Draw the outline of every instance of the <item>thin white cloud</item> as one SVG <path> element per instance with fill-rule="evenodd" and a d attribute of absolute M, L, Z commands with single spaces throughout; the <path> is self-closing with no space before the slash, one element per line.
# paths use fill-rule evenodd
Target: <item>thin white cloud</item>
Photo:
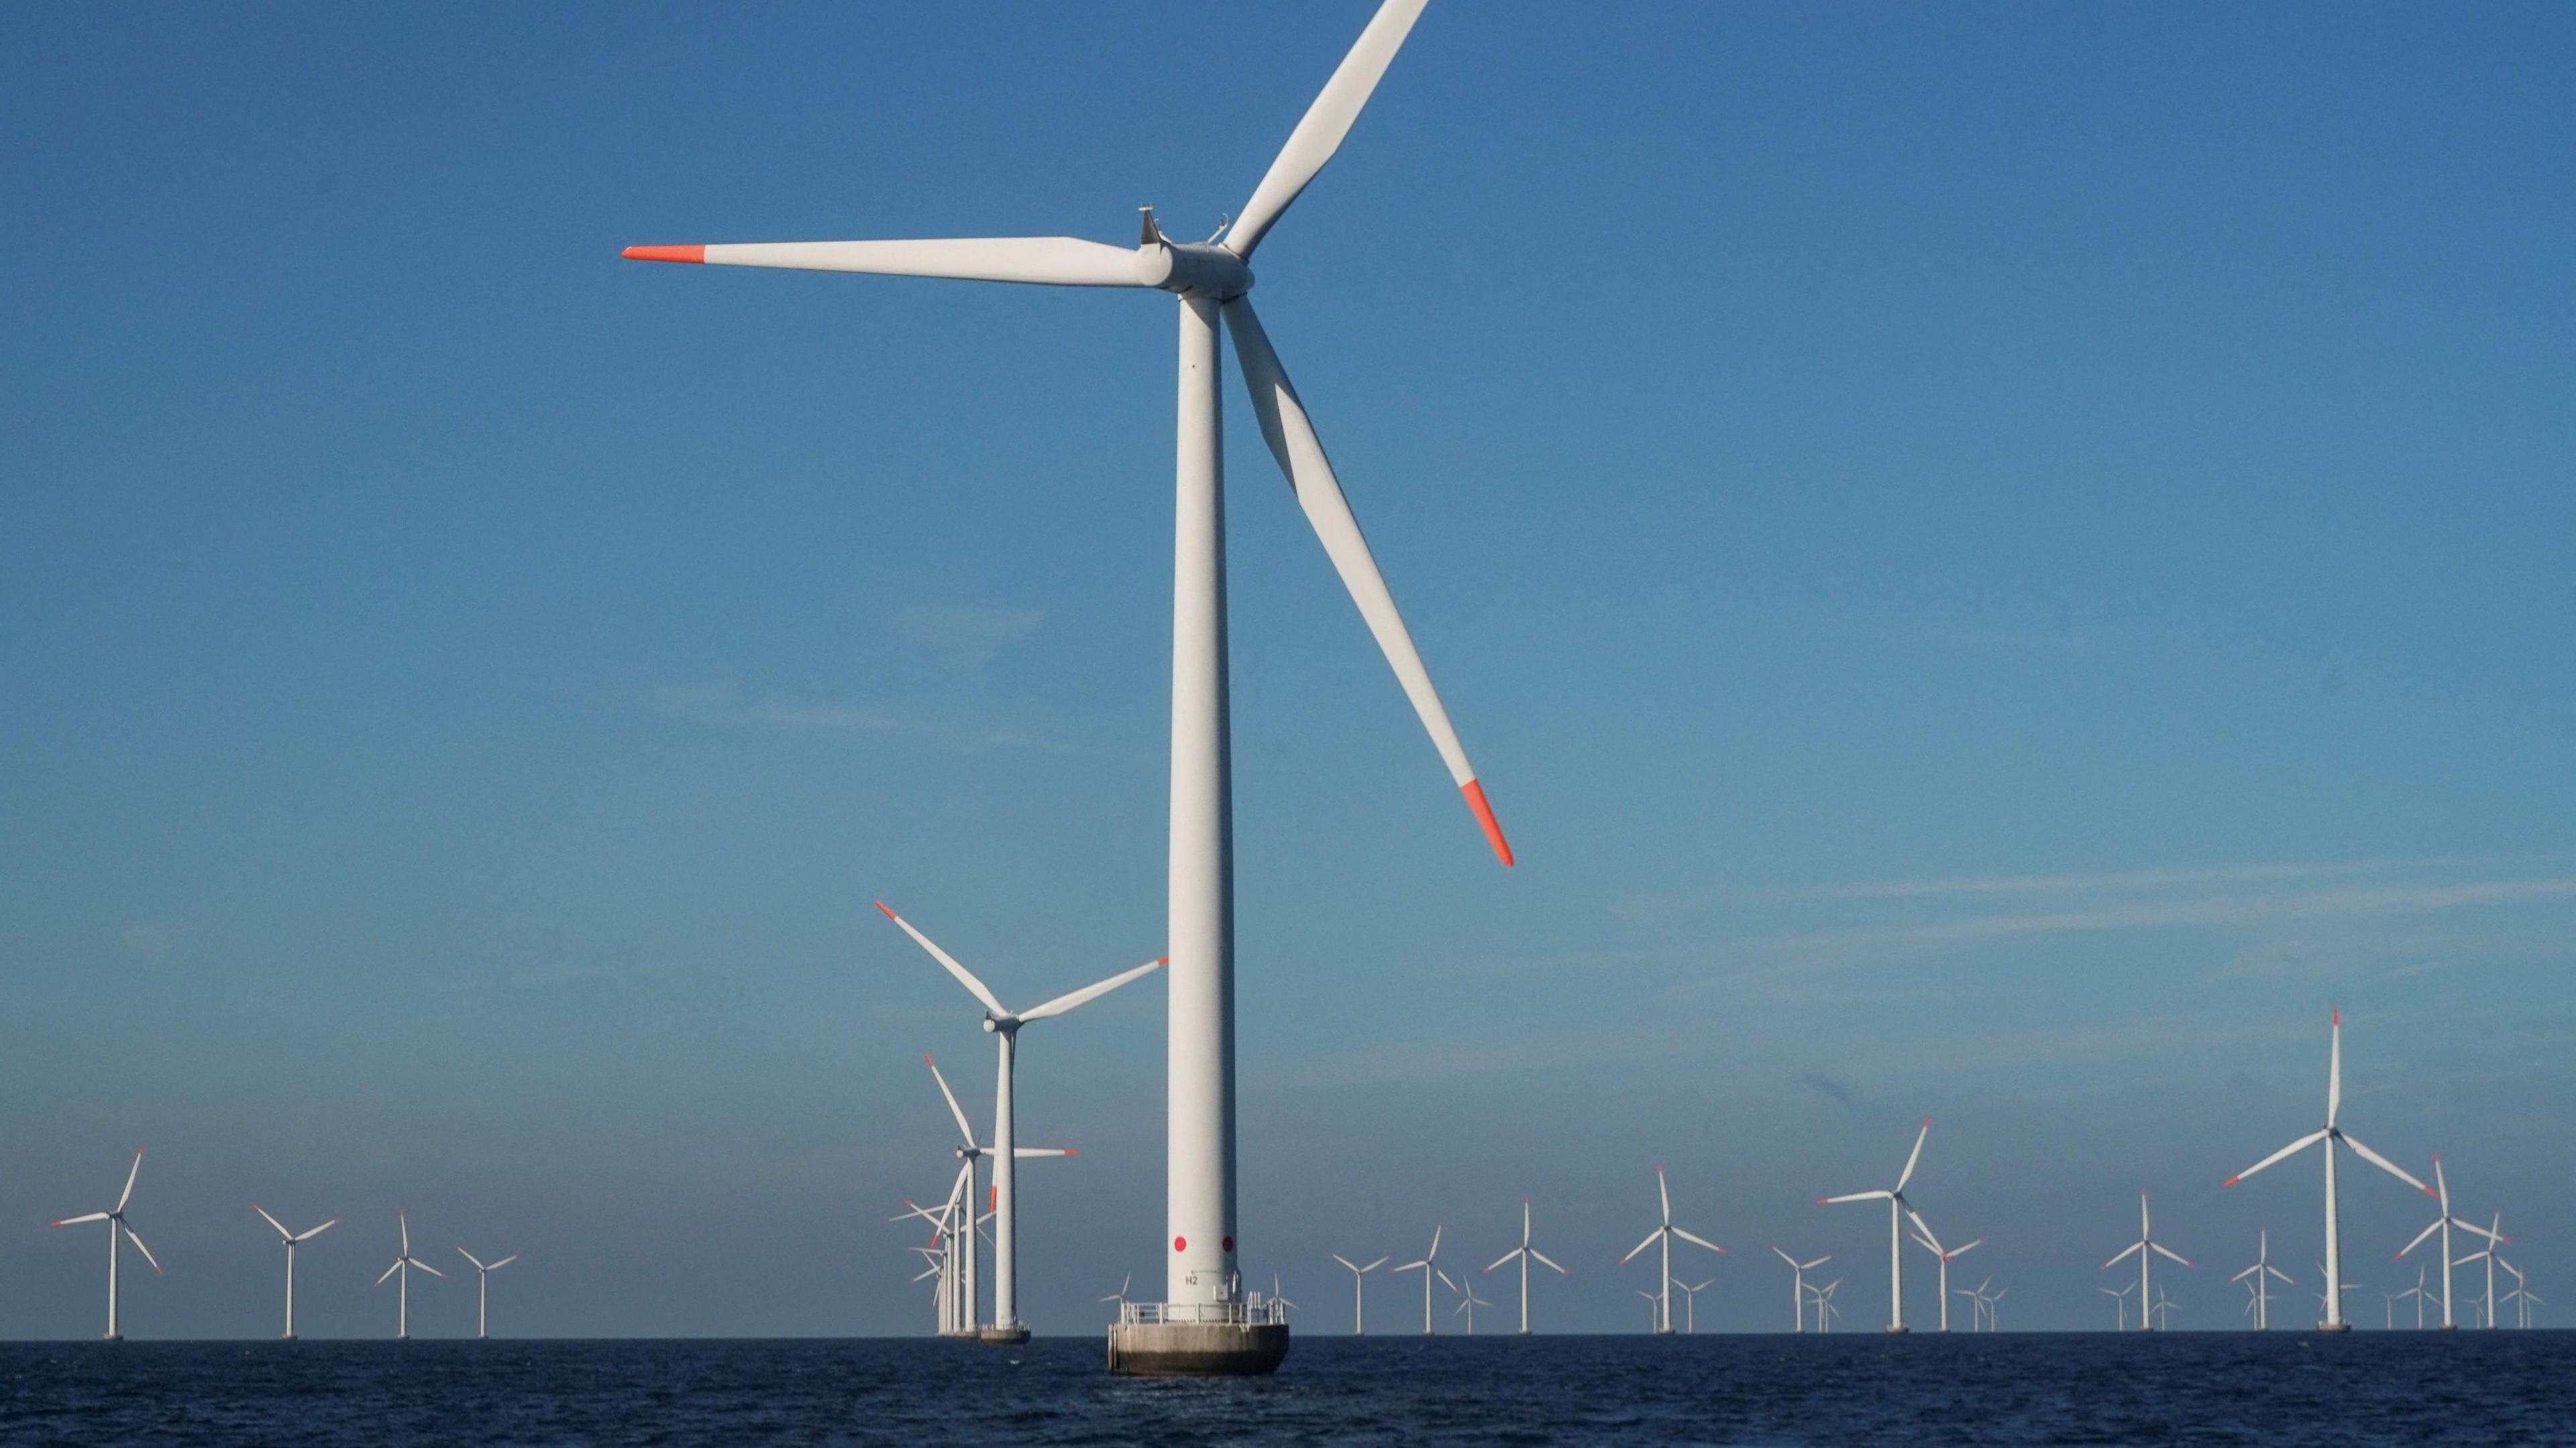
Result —
<path fill-rule="evenodd" d="M 993 605 L 920 605 L 903 608 L 896 617 L 896 629 L 902 637 L 935 650 L 960 667 L 979 667 L 997 656 L 1004 648 L 1035 631 L 1046 617 L 1041 610 Z"/>
<path fill-rule="evenodd" d="M 933 717 L 881 705 L 771 697 L 757 701 L 742 700 L 729 684 L 662 685 L 653 692 L 664 708 L 708 723 L 784 730 L 821 736 L 902 738 L 964 752 L 1024 750 L 1069 755 L 1091 754 L 1097 751 L 1054 739 L 1025 727 L 1001 726 Z"/>

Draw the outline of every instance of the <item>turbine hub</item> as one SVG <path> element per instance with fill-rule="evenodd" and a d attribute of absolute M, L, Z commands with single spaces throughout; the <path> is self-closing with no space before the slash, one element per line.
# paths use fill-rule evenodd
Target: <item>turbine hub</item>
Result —
<path fill-rule="evenodd" d="M 1222 246 L 1172 242 L 1158 237 L 1139 245 L 1133 266 L 1139 283 L 1183 295 L 1225 300 L 1247 293 L 1255 279 L 1244 260 Z"/>

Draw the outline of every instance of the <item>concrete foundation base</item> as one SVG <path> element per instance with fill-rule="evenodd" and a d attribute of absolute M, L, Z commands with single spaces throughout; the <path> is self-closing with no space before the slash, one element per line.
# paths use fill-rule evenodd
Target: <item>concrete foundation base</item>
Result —
<path fill-rule="evenodd" d="M 1029 1341 L 1031 1334 L 1025 1325 L 1006 1328 L 987 1326 L 978 1329 L 974 1336 L 980 1342 L 991 1345 L 1019 1345 Z"/>
<path fill-rule="evenodd" d="M 1904 1326 L 1890 1326 L 1884 1330 L 1890 1334 L 1905 1334 L 1911 1330 Z"/>
<path fill-rule="evenodd" d="M 1265 1376 L 1278 1368 L 1289 1347 L 1289 1328 L 1283 1323 L 1255 1324 L 1225 1323 L 1119 1323 L 1109 1328 L 1108 1367 L 1112 1374 L 1148 1376 Z"/>
<path fill-rule="evenodd" d="M 2318 1331 L 2328 1333 L 2340 1333 L 2349 1332 L 2351 1328 L 2349 1323 L 2321 1323 L 2316 1326 Z"/>

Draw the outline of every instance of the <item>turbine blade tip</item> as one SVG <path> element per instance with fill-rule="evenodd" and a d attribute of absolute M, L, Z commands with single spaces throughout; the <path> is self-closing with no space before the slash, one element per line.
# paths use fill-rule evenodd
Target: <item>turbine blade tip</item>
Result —
<path fill-rule="evenodd" d="M 2232 1187 L 2242 1180 L 2241 1176 L 2233 1177 L 2222 1183 L 2222 1188 L 2227 1188 Z"/>
<path fill-rule="evenodd" d="M 1078 1149 L 1073 1149 L 1067 1148 L 1063 1154 L 1069 1158 L 1080 1155 Z"/>
<path fill-rule="evenodd" d="M 623 259 L 647 261 L 702 264 L 705 259 L 705 245 L 648 245 L 627 247 L 620 253 Z"/>
<path fill-rule="evenodd" d="M 1494 852 L 1503 866 L 1512 867 L 1515 862 L 1513 853 L 1489 803 L 1480 781 L 1471 779 L 1461 786 L 1462 793 Z"/>
<path fill-rule="evenodd" d="M 2340 1012 L 2339 1007 L 2333 1010 L 2332 1015 L 2332 1025 L 2339 1028 L 2340 1022 Z"/>
<path fill-rule="evenodd" d="M 889 919 L 898 919 L 895 913 L 882 900 L 874 902 L 875 907 Z"/>

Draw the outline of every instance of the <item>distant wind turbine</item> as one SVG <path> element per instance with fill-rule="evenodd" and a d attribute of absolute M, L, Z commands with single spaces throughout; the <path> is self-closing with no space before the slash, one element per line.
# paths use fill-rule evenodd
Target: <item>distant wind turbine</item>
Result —
<path fill-rule="evenodd" d="M 2295 1286 L 2295 1280 L 2268 1263 L 2268 1229 L 2263 1229 L 2258 1236 L 2258 1262 L 2230 1278 L 2231 1282 L 2246 1282 L 2252 1295 L 2251 1305 L 2257 1331 L 2268 1330 L 2268 1278 L 2278 1280 L 2285 1284 Z"/>
<path fill-rule="evenodd" d="M 2140 1192 L 2141 1218 L 2141 1238 L 2104 1263 L 2101 1270 L 2107 1270 L 2135 1253 L 2140 1258 L 2138 1290 L 2142 1307 L 2141 1330 L 2149 1330 L 2154 1320 L 2148 1316 L 2147 1307 L 2153 1301 L 2150 1283 L 2150 1253 L 2163 1256 L 2187 1268 L 2193 1268 L 2192 1263 L 2153 1240 L 2149 1224 L 2147 1192 Z"/>
<path fill-rule="evenodd" d="M 1697 1292 L 1707 1289 L 1715 1284 L 1712 1277 L 1698 1284 L 1689 1284 L 1677 1282 L 1673 1285 L 1684 1293 L 1686 1306 L 1685 1323 L 1684 1331 L 1686 1335 L 1695 1335 L 1695 1301 Z"/>
<path fill-rule="evenodd" d="M 376 1282 L 379 1287 L 386 1279 L 398 1276 L 398 1340 L 409 1339 L 407 1308 L 409 1270 L 416 1268 L 444 1280 L 444 1273 L 410 1256 L 408 1245 L 407 1215 L 398 1212 L 398 1227 L 400 1231 L 401 1252 L 396 1261 Z"/>
<path fill-rule="evenodd" d="M 995 1120 L 992 1137 L 994 1228 L 993 1334 L 1006 1338 L 1026 1338 L 1016 1307 L 1016 1146 L 1014 1069 L 1017 1035 L 1024 1025 L 1063 1014 L 1162 967 L 1167 961 L 1160 958 L 1059 996 L 1023 1012 L 1013 1012 L 976 976 L 880 900 L 876 907 L 921 947 L 984 1007 L 983 1029 L 996 1037 L 998 1059 Z"/>
<path fill-rule="evenodd" d="M 1364 1335 L 1364 1276 L 1369 1272 L 1376 1270 L 1390 1260 L 1390 1256 L 1384 1255 L 1363 1267 L 1336 1253 L 1331 1255 L 1334 1260 L 1354 1273 L 1354 1322 L 1353 1335 Z"/>
<path fill-rule="evenodd" d="M 2118 1289 L 2098 1288 L 2098 1291 L 2115 1299 L 2115 1331 L 2127 1332 L 2125 1313 L 2127 1294 L 2136 1289 L 2136 1284 L 2129 1284 Z"/>
<path fill-rule="evenodd" d="M 295 1255 L 297 1246 L 338 1224 L 338 1217 L 302 1233 L 291 1232 L 263 1208 L 254 1203 L 254 1211 L 280 1234 L 286 1255 L 285 1320 L 283 1340 L 295 1340 Z"/>
<path fill-rule="evenodd" d="M 1123 1306 L 1127 1299 L 1127 1294 L 1132 1284 L 1132 1271 L 1123 1276 L 1120 1288 L 1114 1293 L 1100 1297 L 1097 1301 L 1103 1303 L 1117 1303 Z"/>
<path fill-rule="evenodd" d="M 1819 1289 L 1811 1289 L 1816 1297 L 1820 1333 L 1830 1332 L 1832 1321 L 1840 1315 L 1839 1309 L 1834 1306 L 1833 1297 L 1842 1280 L 1838 1278 Z"/>
<path fill-rule="evenodd" d="M 2440 1235 L 2440 1254 L 2444 1269 L 2442 1283 L 2441 1328 L 2447 1330 L 2455 1326 L 2452 1304 L 2452 1270 L 2453 1264 L 2451 1232 L 2455 1229 L 2480 1236 L 2487 1236 L 2489 1230 L 2456 1218 L 2451 1208 L 2445 1171 L 2440 1157 L 2437 1153 L 2434 1157 L 2435 1192 L 2439 1205 L 2437 1218 L 2395 1255 L 2401 1260 L 2438 1231 Z"/>
<path fill-rule="evenodd" d="M 2512 1241 L 2500 1234 L 2500 1211 L 2493 1216 L 2491 1228 L 2479 1230 L 2478 1234 L 2488 1239 L 2486 1246 L 2459 1259 L 2458 1266 L 2477 1261 L 2485 1261 L 2485 1296 L 2481 1299 L 2485 1304 L 2485 1326 L 2490 1330 L 2497 1326 L 2497 1301 L 2494 1275 L 2495 1265 L 2499 1261 L 2498 1248 Z"/>
<path fill-rule="evenodd" d="M 1902 1282 L 1902 1213 L 1912 1205 L 1904 1196 L 1904 1190 L 1918 1163 L 1931 1120 L 1927 1115 L 1905 1165 L 1892 1189 L 1855 1193 L 1821 1199 L 1819 1204 L 1825 1205 L 1884 1199 L 1889 1202 L 1891 1287 L 1891 1314 L 1887 1330 L 1892 1333 L 1904 1333 Z"/>
<path fill-rule="evenodd" d="M 1424 1335 L 1431 1335 L 1434 1331 L 1432 1296 L 1432 1279 L 1436 1271 L 1436 1255 L 1441 1238 L 1442 1226 L 1435 1223 L 1435 1232 L 1425 1258 L 1397 1266 L 1391 1270 L 1397 1272 L 1420 1270 L 1423 1274 L 1423 1295 Z"/>
<path fill-rule="evenodd" d="M 1625 1256 L 1618 1260 L 1622 1267 L 1651 1245 L 1661 1244 L 1661 1285 L 1659 1291 L 1659 1334 L 1670 1334 L 1669 1294 L 1672 1281 L 1670 1246 L 1675 1237 L 1724 1255 L 1725 1249 L 1672 1224 L 1672 1213 L 1663 1167 L 1659 1164 L 1656 1170 L 1661 1211 L 1661 1224 Z"/>
<path fill-rule="evenodd" d="M 1804 1331 L 1806 1295 L 1803 1273 L 1816 1268 L 1831 1260 L 1833 1254 L 1827 1254 L 1812 1261 L 1802 1263 L 1775 1245 L 1770 1249 L 1793 1269 L 1793 1333 Z"/>
<path fill-rule="evenodd" d="M 1453 1310 L 1453 1315 L 1465 1315 L 1467 1335 L 1474 1335 L 1474 1308 L 1478 1306 L 1489 1306 L 1493 1305 L 1475 1295 L 1471 1280 L 1451 1280 L 1442 1272 L 1441 1279 L 1461 1299 Z"/>
<path fill-rule="evenodd" d="M 1939 1263 L 1937 1298 L 1940 1304 L 1939 1331 L 1949 1332 L 1947 1270 L 1951 1262 L 1982 1244 L 1982 1237 L 1955 1249 L 1944 1249 L 1920 1214 L 1908 1207 L 1907 1216 L 1918 1233 L 1917 1244 L 1934 1255 Z"/>
<path fill-rule="evenodd" d="M 139 1147 L 127 1181 L 113 1208 L 56 1221 L 56 1227 L 102 1221 L 109 1223 L 108 1315 L 105 1341 L 119 1341 L 123 1338 L 119 1328 L 119 1235 L 129 1240 L 153 1267 L 157 1275 L 163 1275 L 156 1261 L 125 1219 L 124 1212 L 133 1192 L 144 1148 Z"/>
<path fill-rule="evenodd" d="M 2349 1329 L 2342 1317 L 2336 1146 L 2347 1147 L 2364 1160 L 2431 1196 L 2436 1193 L 2392 1162 L 2343 1132 L 2337 1124 L 2341 1093 L 2340 1050 L 2340 1009 L 2332 1017 L 2328 1088 L 2325 1122 L 2320 1129 L 2291 1143 L 2221 1184 L 2229 1187 L 2313 1145 L 2324 1145 L 2325 1277 L 2325 1320 L 2318 1325 L 2321 1331 L 2338 1332 Z"/>
<path fill-rule="evenodd" d="M 482 1262 L 460 1245 L 456 1249 L 476 1268 L 478 1275 L 478 1340 L 488 1338 L 488 1278 L 491 1273 L 517 1260 L 520 1254 L 515 1253 L 488 1264 Z"/>
<path fill-rule="evenodd" d="M 1516 1259 L 1520 1262 L 1520 1335 L 1530 1335 L 1529 1299 L 1529 1269 L 1533 1260 L 1566 1276 L 1571 1274 L 1531 1246 L 1531 1220 L 1529 1199 L 1524 1196 L 1524 1230 L 1520 1246 L 1502 1256 L 1484 1270 L 1488 1273 Z"/>

